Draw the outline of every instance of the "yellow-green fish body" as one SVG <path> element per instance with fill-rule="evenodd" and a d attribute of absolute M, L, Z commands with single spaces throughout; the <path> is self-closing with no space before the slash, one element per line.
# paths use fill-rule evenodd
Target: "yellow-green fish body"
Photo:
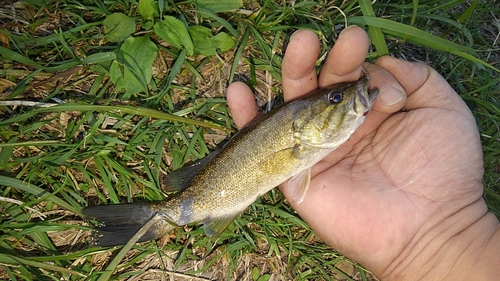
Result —
<path fill-rule="evenodd" d="M 165 183 L 176 183 L 180 191 L 170 199 L 156 203 L 139 203 L 92 206 L 82 210 L 89 217 L 105 223 L 95 231 L 94 244 L 106 246 L 126 243 L 142 226 L 154 216 L 159 216 L 163 219 L 157 223 L 138 241 L 145 241 L 160 237 L 169 232 L 173 227 L 194 223 L 203 223 L 207 234 L 212 235 L 220 232 L 261 195 L 285 181 L 289 179 L 295 200 L 299 203 L 303 200 L 310 180 L 310 168 L 346 141 L 353 132 L 361 125 L 377 94 L 376 90 L 369 96 L 369 88 L 368 79 L 364 77 L 357 82 L 337 84 L 327 88 L 317 90 L 302 98 L 288 102 L 276 109 L 259 117 L 241 130 L 220 150 L 209 155 L 202 163 L 175 171 L 165 179 Z"/>

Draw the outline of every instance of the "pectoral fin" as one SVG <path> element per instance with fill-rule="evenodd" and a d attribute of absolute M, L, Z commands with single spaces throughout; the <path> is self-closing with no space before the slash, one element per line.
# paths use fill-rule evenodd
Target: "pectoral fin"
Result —
<path fill-rule="evenodd" d="M 298 174 L 289 179 L 288 183 L 287 188 L 289 188 L 292 195 L 292 198 L 297 202 L 295 203 L 299 204 L 303 201 L 309 186 L 311 178 L 311 170 L 310 168 L 302 171 Z"/>
<path fill-rule="evenodd" d="M 296 158 L 294 156 L 294 147 L 292 147 L 275 152 L 270 155 L 265 159 L 259 163 L 259 168 L 263 171 L 270 174 L 274 175 L 282 173 L 285 173 L 294 167 Z"/>

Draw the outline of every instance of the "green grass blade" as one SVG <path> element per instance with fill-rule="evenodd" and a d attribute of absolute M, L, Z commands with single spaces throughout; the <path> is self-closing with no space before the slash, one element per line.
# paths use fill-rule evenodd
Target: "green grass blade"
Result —
<path fill-rule="evenodd" d="M 42 66 L 36 62 L 35 62 L 28 58 L 19 54 L 19 53 L 13 51 L 4 47 L 0 46 L 0 55 L 2 55 L 5 59 L 9 59 L 24 64 L 32 66 L 36 68 L 42 68 Z"/>
<path fill-rule="evenodd" d="M 383 29 L 385 33 L 404 39 L 411 42 L 437 50 L 444 51 L 459 56 L 471 61 L 483 65 L 500 73 L 500 70 L 489 64 L 471 55 L 467 54 L 467 52 L 474 52 L 474 50 L 468 47 L 460 45 L 442 38 L 416 28 L 389 20 L 380 18 L 360 16 L 361 17 L 352 17 L 348 19 L 350 23 L 361 25 L 377 26 Z"/>
<path fill-rule="evenodd" d="M 54 195 L 52 195 L 47 191 L 37 186 L 22 181 L 17 179 L 11 178 L 4 176 L 0 176 L 0 185 L 9 186 L 23 191 L 34 195 L 39 197 L 43 197 L 47 200 L 56 204 L 70 211 L 80 215 L 80 210 L 75 209 L 75 208 L 66 202 Z"/>
<path fill-rule="evenodd" d="M 202 11 L 198 10 L 197 13 L 206 17 L 211 18 L 215 20 L 223 26 L 230 32 L 233 37 L 237 38 L 238 36 L 238 31 L 235 30 L 229 22 L 218 16 L 210 12 L 206 11 Z"/>
<path fill-rule="evenodd" d="M 0 126 L 4 126 L 25 120 L 39 113 L 54 112 L 77 111 L 113 112 L 118 113 L 130 114 L 165 120 L 172 122 L 176 122 L 214 129 L 220 129 L 226 131 L 231 130 L 222 126 L 205 121 L 201 121 L 178 116 L 173 114 L 170 114 L 156 110 L 147 108 L 130 106 L 124 105 L 120 106 L 95 105 L 72 103 L 65 103 L 67 104 L 62 104 L 51 107 L 36 109 L 19 115 L 0 122 Z"/>
<path fill-rule="evenodd" d="M 261 281 L 274 279 L 293 280 L 375 280 L 375 276 L 322 242 L 289 205 L 278 190 L 272 190 L 253 204 L 215 241 L 204 235 L 202 226 L 192 225 L 176 229 L 168 244 L 163 240 L 111 248 L 85 248 L 89 225 L 66 209 L 79 211 L 82 205 L 130 201 L 157 201 L 165 199 L 161 186 L 163 175 L 201 157 L 220 143 L 234 125 L 222 94 L 229 78 L 248 77 L 247 84 L 254 88 L 259 105 L 281 94 L 280 83 L 281 62 L 291 35 L 298 29 L 312 30 L 320 37 L 321 55 L 331 50 L 339 31 L 346 25 L 360 25 L 367 29 L 375 51 L 369 54 L 370 59 L 391 51 L 391 55 L 425 61 L 442 75 L 466 102 L 476 118 L 483 147 L 485 199 L 491 212 L 500 217 L 500 199 L 498 185 L 500 158 L 499 79 L 495 72 L 481 64 L 479 58 L 498 68 L 499 50 L 496 46 L 498 31 L 495 21 L 500 8 L 485 1 L 472 0 L 426 1 L 338 1 L 326 6 L 324 1 L 246 1 L 240 10 L 227 12 L 200 11 L 195 1 L 58 1 L 56 6 L 48 1 L 21 1 L 23 5 L 15 7 L 15 18 L 0 31 L 7 39 L 0 54 L 2 60 L 0 100 L 51 102 L 52 97 L 69 103 L 45 109 L 23 105 L 0 106 L 0 185 L 0 210 L 4 211 L 0 222 L 0 253 L 9 257 L 19 257 L 17 264 L 3 263 L 5 256 L 0 257 L 0 280 L 141 280 L 153 273 L 152 279 L 188 279 L 194 271 L 215 280 L 251 279 Z M 125 13 L 134 27 L 132 36 L 149 36 L 158 49 L 147 91 L 132 95 L 128 101 L 116 102 L 122 95 L 109 77 L 110 66 L 123 42 L 114 42 L 103 26 L 103 18 L 114 13 Z M 208 55 L 189 56 L 182 46 L 174 47 L 159 38 L 152 26 L 167 15 L 179 19 L 187 28 L 204 26 L 214 34 L 227 33 L 237 42 L 231 51 Z M 136 2 L 150 5 L 146 22 Z M 85 277 L 48 268 L 44 264 L 79 272 Z M 83 67 L 67 69 L 77 63 Z M 429 37 L 428 32 L 442 38 Z"/>
<path fill-rule="evenodd" d="M 15 256 L 0 253 L 0 264 L 15 266 L 30 266 L 48 270 L 53 271 L 64 273 L 81 277 L 85 277 L 85 275 L 79 272 L 69 269 L 58 266 L 55 266 L 50 264 L 34 261 L 27 259 Z"/>
<path fill-rule="evenodd" d="M 185 63 L 187 51 L 184 49 L 182 49 L 177 56 L 177 57 L 174 64 L 170 70 L 169 74 L 167 78 L 166 84 L 161 92 L 158 96 L 158 99 L 164 98 L 162 97 L 167 94 L 173 81 L 180 71 L 182 66 Z M 178 121 L 173 121 L 176 122 L 180 122 Z M 174 120 L 170 120 L 168 121 L 172 121 Z M 167 120 L 169 119 L 164 119 Z M 182 122 L 185 123 L 187 122 Z"/>
<path fill-rule="evenodd" d="M 152 227 L 154 224 L 163 219 L 158 214 L 152 218 L 131 238 L 127 244 L 123 246 L 123 247 L 113 259 L 108 266 L 103 272 L 103 274 L 96 281 L 104 281 L 109 280 L 112 275 L 116 270 L 118 266 L 123 259 L 132 248 L 139 239 L 146 233 L 148 229 Z"/>
<path fill-rule="evenodd" d="M 48 67 L 43 66 L 36 62 L 30 59 L 4 47 L 0 46 L 0 53 L 4 58 L 13 60 L 23 64 L 29 65 L 35 67 L 33 68 L 41 69 L 52 72 L 56 71 L 65 70 L 75 66 L 79 64 L 79 61 L 73 60 L 63 63 L 58 64 L 60 65 Z"/>
<path fill-rule="evenodd" d="M 419 1 L 417 0 L 412 0 L 413 7 L 412 11 L 413 9 L 412 18 L 411 16 L 410 26 L 414 26 L 417 16 L 418 8 Z"/>
<path fill-rule="evenodd" d="M 24 40 L 18 43 L 17 46 L 20 49 L 24 49 L 29 47 L 42 46 L 48 45 L 60 40 L 60 33 L 55 33 L 47 36 L 33 38 L 30 40 Z M 103 21 L 97 21 L 99 22 L 94 22 L 81 25 L 73 28 L 66 31 L 62 32 L 62 36 L 66 37 L 72 35 L 77 34 L 90 28 L 96 26 L 101 26 Z"/>
<path fill-rule="evenodd" d="M 240 44 L 238 48 L 234 57 L 232 66 L 230 71 L 229 78 L 229 82 L 233 82 L 235 72 L 242 56 L 244 50 L 247 45 L 249 39 L 250 33 L 250 28 L 246 27 L 245 32 L 240 40 Z"/>
<path fill-rule="evenodd" d="M 384 36 L 380 27 L 373 25 L 369 25 L 368 33 L 376 49 L 379 56 L 390 54 L 386 44 Z M 364 17 L 371 18 L 375 18 L 376 16 L 374 11 L 370 0 L 358 0 L 359 5 Z"/>
<path fill-rule="evenodd" d="M 0 148 L 5 147 L 11 147 L 30 146 L 70 146 L 69 144 L 65 144 L 60 142 L 61 141 L 50 140 L 46 140 L 44 141 L 28 141 L 22 142 L 4 143 L 0 143 Z"/>

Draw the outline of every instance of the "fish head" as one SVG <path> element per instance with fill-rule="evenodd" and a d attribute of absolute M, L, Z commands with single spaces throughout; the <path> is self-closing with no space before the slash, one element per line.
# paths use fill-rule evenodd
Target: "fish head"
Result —
<path fill-rule="evenodd" d="M 326 148 L 335 148 L 347 140 L 352 133 L 361 125 L 372 106 L 378 93 L 377 88 L 371 89 L 367 77 L 363 77 L 356 82 L 335 84 L 329 87 L 316 90 L 302 100 L 295 114 L 293 124 L 293 137 L 297 140 L 299 144 L 311 147 Z"/>

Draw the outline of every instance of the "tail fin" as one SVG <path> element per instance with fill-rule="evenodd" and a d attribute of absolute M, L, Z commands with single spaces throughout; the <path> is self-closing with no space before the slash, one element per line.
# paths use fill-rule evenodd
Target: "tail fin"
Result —
<path fill-rule="evenodd" d="M 98 227 L 92 231 L 90 244 L 105 247 L 126 244 L 137 232 L 143 226 L 157 214 L 157 212 L 151 203 L 127 203 L 125 204 L 100 205 L 83 208 L 82 212 L 87 219 L 94 219 L 104 224 Z M 137 242 L 144 242 L 158 238 L 169 232 L 174 227 L 165 220 L 161 220 L 148 229 L 144 235 Z"/>

